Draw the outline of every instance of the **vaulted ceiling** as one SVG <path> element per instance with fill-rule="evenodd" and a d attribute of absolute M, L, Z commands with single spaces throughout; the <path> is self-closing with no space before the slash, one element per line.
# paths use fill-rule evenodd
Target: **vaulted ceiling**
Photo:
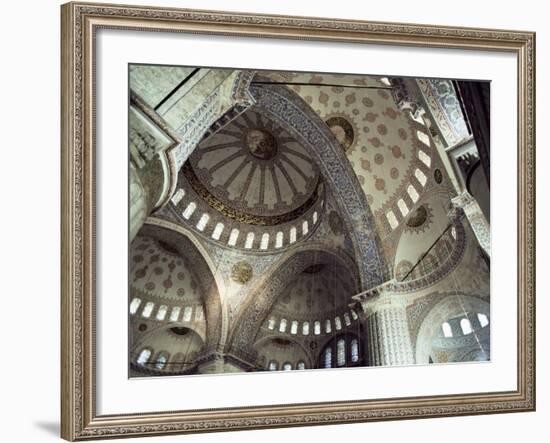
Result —
<path fill-rule="evenodd" d="M 289 134 L 266 117 L 261 115 L 252 108 L 200 144 L 189 159 L 192 174 L 196 176 L 200 184 L 222 204 L 235 210 L 259 217 L 287 216 L 280 220 L 295 218 L 296 211 L 306 205 L 311 205 L 311 200 L 319 181 L 319 171 L 313 160 L 304 148 Z"/>

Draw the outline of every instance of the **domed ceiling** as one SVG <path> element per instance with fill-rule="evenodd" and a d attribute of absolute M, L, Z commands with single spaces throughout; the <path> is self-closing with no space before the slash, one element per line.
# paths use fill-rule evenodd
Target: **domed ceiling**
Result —
<path fill-rule="evenodd" d="M 184 169 L 184 174 L 193 187 L 209 204 L 217 209 L 230 208 L 246 221 L 248 216 L 251 223 L 259 218 L 261 224 L 277 224 L 295 218 L 305 212 L 314 203 L 319 180 L 319 171 L 313 160 L 302 146 L 284 130 L 265 117 L 260 115 L 253 110 L 249 110 L 234 120 L 220 131 L 203 141 L 193 153 Z"/>
<path fill-rule="evenodd" d="M 272 315 L 293 319 L 312 320 L 322 320 L 349 309 L 350 298 L 355 292 L 355 285 L 347 269 L 340 265 L 330 264 L 318 264 L 309 267 L 290 282 L 286 289 L 279 297 L 272 310 Z"/>
<path fill-rule="evenodd" d="M 202 298 L 199 278 L 195 274 L 192 264 L 187 257 L 183 257 L 170 244 L 145 236 L 139 236 L 131 243 L 130 258 L 130 276 L 131 294 L 136 296 L 143 295 L 168 299 L 178 302 L 198 305 L 202 304 Z"/>
<path fill-rule="evenodd" d="M 383 224 L 387 212 L 391 209 L 396 210 L 398 201 L 403 198 L 408 204 L 404 217 L 411 209 L 416 200 L 411 201 L 407 191 L 410 184 L 415 187 L 415 191 L 410 191 L 413 195 L 421 194 L 432 163 L 429 132 L 420 120 L 416 121 L 400 110 L 392 96 L 390 82 L 384 77 L 325 74 L 263 73 L 259 75 L 259 83 L 272 82 L 284 84 L 304 99 L 328 126 L 344 149 L 379 224 Z"/>

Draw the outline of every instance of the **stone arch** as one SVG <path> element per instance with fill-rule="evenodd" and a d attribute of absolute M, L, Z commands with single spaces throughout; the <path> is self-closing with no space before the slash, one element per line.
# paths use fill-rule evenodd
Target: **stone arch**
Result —
<path fill-rule="evenodd" d="M 187 257 L 193 264 L 194 271 L 198 274 L 202 291 L 206 323 L 205 346 L 205 352 L 218 350 L 222 346 L 227 334 L 227 315 L 224 311 L 221 296 L 224 292 L 225 282 L 221 276 L 216 270 L 214 263 L 193 233 L 185 228 L 164 220 L 149 218 L 141 230 L 140 234 L 159 239 L 175 248 L 181 255 Z"/>
<path fill-rule="evenodd" d="M 256 102 L 255 106 L 292 134 L 310 153 L 312 157 L 318 160 L 318 165 L 325 180 L 333 190 L 340 212 L 348 230 L 354 249 L 358 266 L 362 290 L 369 289 L 382 283 L 388 279 L 388 270 L 372 212 L 356 176 L 339 143 L 327 126 L 306 102 L 288 88 L 274 85 L 253 85 L 250 91 Z"/>
<path fill-rule="evenodd" d="M 416 340 L 416 364 L 424 364 L 429 362 L 429 356 L 432 345 L 432 340 L 436 332 L 441 326 L 442 323 L 452 318 L 469 313 L 482 313 L 490 317 L 490 303 L 476 296 L 460 294 L 450 294 L 445 296 L 432 307 L 419 322 L 420 324 Z M 437 294 L 433 294 L 432 297 L 437 297 Z"/>
<path fill-rule="evenodd" d="M 329 263 L 336 261 L 348 269 L 354 278 L 355 286 L 354 290 L 358 292 L 360 285 L 359 272 L 353 259 L 343 253 L 326 249 L 324 245 L 316 243 L 311 243 L 288 251 L 276 264 L 266 271 L 266 277 L 258 281 L 255 287 L 251 288 L 239 311 L 231 330 L 227 345 L 228 351 L 251 361 L 255 361 L 255 354 L 253 350 L 254 340 L 262 324 L 268 315 L 274 303 L 292 278 L 296 276 L 310 266 L 322 263 Z"/>
<path fill-rule="evenodd" d="M 172 374 L 191 370 L 195 365 L 195 358 L 202 352 L 205 345 L 204 337 L 201 333 L 191 326 L 184 324 L 171 323 L 161 325 L 152 329 L 137 342 L 134 345 L 130 353 L 131 365 L 133 364 L 141 351 L 146 348 L 152 350 L 151 359 L 153 359 L 163 352 L 168 355 L 169 364 L 161 373 L 170 373 Z M 170 330 L 179 326 L 190 331 L 185 341 L 175 339 Z M 185 357 L 185 364 L 178 365 L 174 365 L 173 359 L 178 354 Z M 149 366 L 144 368 L 139 368 L 141 372 L 156 372 Z"/>

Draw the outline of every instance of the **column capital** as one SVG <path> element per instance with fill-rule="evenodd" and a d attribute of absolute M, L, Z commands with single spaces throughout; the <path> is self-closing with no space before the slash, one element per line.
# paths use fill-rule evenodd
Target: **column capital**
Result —
<path fill-rule="evenodd" d="M 395 292 L 393 291 L 396 281 L 392 279 L 372 288 L 350 297 L 355 301 L 351 306 L 355 306 L 359 305 L 361 307 L 361 311 L 368 316 L 384 305 L 395 305 L 400 304 L 392 296 Z"/>
<path fill-rule="evenodd" d="M 465 209 L 469 206 L 473 204 L 477 204 L 477 203 L 474 197 L 467 191 L 463 191 L 463 192 L 456 196 L 451 198 L 451 203 L 452 201 L 453 206 L 463 209 Z"/>

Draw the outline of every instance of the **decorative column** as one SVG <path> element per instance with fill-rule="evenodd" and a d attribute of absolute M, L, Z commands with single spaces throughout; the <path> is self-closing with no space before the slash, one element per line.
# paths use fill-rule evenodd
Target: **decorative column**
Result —
<path fill-rule="evenodd" d="M 367 329 L 368 361 L 370 366 L 389 366 L 414 364 L 414 360 L 405 306 L 399 302 L 400 298 L 391 292 L 391 281 L 353 297 L 361 306 L 362 317 Z"/>
<path fill-rule="evenodd" d="M 490 257 L 490 226 L 475 198 L 467 192 L 464 192 L 451 200 L 455 207 L 462 209 L 477 239 L 479 244 L 486 254 Z"/>

